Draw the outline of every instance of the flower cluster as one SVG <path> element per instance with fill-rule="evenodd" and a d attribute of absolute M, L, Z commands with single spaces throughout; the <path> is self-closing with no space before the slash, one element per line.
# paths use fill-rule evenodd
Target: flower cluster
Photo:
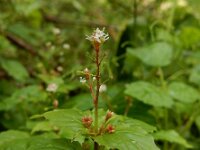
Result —
<path fill-rule="evenodd" d="M 104 32 L 104 27 L 103 30 L 101 30 L 98 28 L 95 30 L 94 31 L 91 36 L 86 35 L 86 39 L 92 42 L 92 43 L 96 43 L 101 44 L 105 42 L 105 41 L 109 39 L 109 35 L 105 33 Z"/>
<path fill-rule="evenodd" d="M 52 83 L 48 85 L 46 89 L 46 91 L 50 92 L 54 92 L 52 93 L 56 92 L 58 87 L 57 84 L 53 83 Z"/>
<path fill-rule="evenodd" d="M 92 125 L 93 119 L 90 117 L 86 116 L 82 118 L 82 123 L 84 126 L 84 127 L 88 128 Z"/>

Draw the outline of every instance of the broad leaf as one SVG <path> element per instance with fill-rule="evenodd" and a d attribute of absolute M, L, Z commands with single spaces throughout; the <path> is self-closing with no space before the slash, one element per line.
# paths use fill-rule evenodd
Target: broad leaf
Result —
<path fill-rule="evenodd" d="M 2 59 L 0 59 L 0 64 L 3 69 L 11 76 L 17 80 L 21 81 L 25 81 L 23 80 L 27 79 L 28 75 L 28 73 L 24 66 L 19 62 L 14 60 Z"/>
<path fill-rule="evenodd" d="M 80 144 L 76 142 L 72 142 L 65 139 L 54 139 L 42 138 L 34 137 L 36 138 L 31 138 L 30 140 L 30 144 L 29 144 L 30 146 L 25 150 L 81 150 L 81 148 Z"/>
<path fill-rule="evenodd" d="M 158 42 L 145 47 L 134 49 L 128 49 L 128 53 L 131 55 L 133 55 L 140 59 L 141 61 L 147 65 L 153 66 L 156 67 L 160 67 L 169 65 L 171 61 L 172 57 L 172 46 L 166 43 L 162 42 Z"/>
<path fill-rule="evenodd" d="M 51 124 L 58 127 L 60 131 L 61 136 L 62 136 L 68 139 L 73 139 L 71 140 L 77 141 L 81 143 L 84 141 L 84 136 L 83 138 L 82 133 L 85 129 L 83 125 L 82 124 L 81 120 L 84 115 L 83 113 L 78 110 L 74 109 L 68 109 L 64 110 L 56 110 L 48 112 L 44 114 L 44 117 L 49 120 Z"/>
<path fill-rule="evenodd" d="M 155 128 L 154 129 L 150 126 L 144 123 L 134 120 L 120 116 L 116 116 L 118 117 L 113 118 L 111 122 L 108 122 L 115 126 L 115 132 L 110 134 L 108 133 L 95 137 L 94 138 L 95 141 L 99 144 L 104 146 L 108 149 L 112 148 L 115 149 L 115 148 L 121 150 L 158 150 L 157 146 L 155 144 L 152 136 L 148 134 L 147 130 L 152 132 Z"/>
<path fill-rule="evenodd" d="M 166 92 L 150 83 L 142 81 L 138 81 L 131 84 L 127 85 L 125 92 L 125 94 L 129 95 L 147 104 L 157 107 L 165 107 L 170 108 L 172 106 L 173 102 L 173 101 L 169 95 Z"/>
<path fill-rule="evenodd" d="M 31 133 L 33 133 L 41 131 L 52 131 L 53 130 L 53 126 L 47 121 L 42 121 L 44 122 L 41 122 L 35 125 L 32 130 Z"/>
<path fill-rule="evenodd" d="M 8 143 L 9 145 L 12 141 L 22 139 L 28 138 L 30 136 L 25 132 L 24 132 L 13 130 L 7 130 L 9 131 L 1 132 L 0 135 L 0 147 L 2 147 L 2 145 Z"/>
<path fill-rule="evenodd" d="M 31 85 L 15 91 L 11 96 L 11 97 L 6 98 L 2 101 L 0 103 L 0 110 L 6 110 L 10 109 L 17 104 L 21 102 L 35 102 L 42 101 L 46 100 L 47 96 L 46 92 L 42 91 L 39 86 L 33 85 Z"/>
<path fill-rule="evenodd" d="M 168 141 L 172 143 L 176 143 L 184 146 L 187 148 L 191 148 L 192 146 L 182 137 L 174 130 L 162 130 L 158 132 L 157 132 L 154 134 L 153 135 L 156 141 L 157 140 L 161 140 Z"/>
<path fill-rule="evenodd" d="M 169 87 L 169 93 L 171 96 L 179 101 L 189 103 L 191 103 L 197 100 L 198 99 L 200 99 L 200 95 L 199 95 L 198 91 L 197 91 L 192 87 L 184 83 L 180 82 L 174 82 L 170 84 Z"/>
<path fill-rule="evenodd" d="M 195 66 L 192 70 L 189 78 L 190 82 L 195 83 L 195 84 L 200 86 L 200 65 L 196 65 L 198 66 Z"/>

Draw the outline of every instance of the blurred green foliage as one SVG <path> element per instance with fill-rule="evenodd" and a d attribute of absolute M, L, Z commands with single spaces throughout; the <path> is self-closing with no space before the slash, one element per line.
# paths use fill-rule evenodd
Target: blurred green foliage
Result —
<path fill-rule="evenodd" d="M 63 120 L 63 116 L 57 116 L 52 111 L 57 100 L 59 109 L 74 108 L 85 111 L 93 107 L 91 97 L 88 91 L 79 81 L 80 71 L 87 67 L 92 71 L 94 67 L 91 62 L 92 48 L 89 43 L 84 37 L 97 27 L 105 28 L 111 37 L 102 49 L 106 54 L 106 58 L 103 62 L 102 80 L 107 84 L 107 91 L 101 94 L 99 106 L 105 110 L 109 109 L 121 115 L 127 116 L 133 120 L 124 120 L 129 123 L 128 129 L 130 133 L 126 133 L 125 126 L 121 124 L 121 134 L 103 136 L 94 139 L 109 149 L 117 147 L 123 149 L 123 141 L 127 141 L 128 137 L 134 139 L 134 133 L 142 134 L 144 141 L 136 136 L 136 140 L 142 145 L 144 150 L 148 149 L 150 144 L 152 150 L 157 148 L 151 145 L 153 138 L 143 133 L 151 133 L 158 147 L 165 150 L 184 150 L 188 148 L 200 149 L 200 41 L 200 0 L 194 0 L 69 0 L 49 1 L 33 0 L 0 0 L 0 128 L 0 150 L 29 150 L 50 149 L 54 150 L 73 149 L 81 149 L 80 143 L 84 142 L 81 136 L 73 144 L 69 141 L 73 134 L 64 128 L 61 135 L 57 134 L 57 128 L 50 123 L 54 118 Z M 53 93 L 46 91 L 48 85 L 53 83 L 58 86 L 57 92 Z M 80 117 L 77 112 L 68 112 L 67 117 L 74 116 Z M 137 149 L 129 140 L 130 149 Z M 40 114 L 48 120 L 41 118 L 36 116 Z M 125 139 L 119 138 L 125 134 Z M 87 141 L 83 147 L 87 148 Z"/>

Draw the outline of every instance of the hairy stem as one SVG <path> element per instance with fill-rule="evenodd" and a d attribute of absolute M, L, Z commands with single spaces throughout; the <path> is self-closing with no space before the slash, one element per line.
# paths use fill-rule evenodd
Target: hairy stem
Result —
<path fill-rule="evenodd" d="M 98 133 L 98 104 L 99 96 L 100 80 L 100 69 L 99 54 L 100 46 L 101 45 L 97 44 L 95 46 L 96 57 L 95 55 L 96 59 L 95 63 L 96 65 L 96 70 L 97 68 L 96 73 L 96 93 L 94 101 L 94 109 L 95 113 L 94 111 L 95 114 L 94 123 L 96 136 Z M 98 150 L 99 148 L 99 147 L 98 143 L 94 142 L 94 150 Z"/>
<path fill-rule="evenodd" d="M 94 119 L 95 127 L 95 132 L 98 133 L 98 105 L 99 95 L 100 81 L 100 70 L 99 55 L 99 47 L 97 44 L 95 51 L 96 49 L 96 63 L 95 61 L 96 65 L 96 70 L 97 68 L 96 75 L 96 95 L 94 101 L 95 116 L 95 121 Z"/>

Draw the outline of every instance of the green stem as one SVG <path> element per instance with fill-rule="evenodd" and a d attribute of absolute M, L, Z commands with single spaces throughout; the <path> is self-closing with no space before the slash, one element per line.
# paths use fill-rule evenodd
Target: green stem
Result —
<path fill-rule="evenodd" d="M 166 82 L 164 78 L 164 74 L 162 68 L 160 67 L 158 68 L 160 79 L 160 81 L 163 89 L 166 90 Z M 164 126 L 166 130 L 168 127 L 168 111 L 165 107 L 164 110 Z M 168 150 L 168 142 L 165 141 L 164 144 L 164 150 Z"/>

